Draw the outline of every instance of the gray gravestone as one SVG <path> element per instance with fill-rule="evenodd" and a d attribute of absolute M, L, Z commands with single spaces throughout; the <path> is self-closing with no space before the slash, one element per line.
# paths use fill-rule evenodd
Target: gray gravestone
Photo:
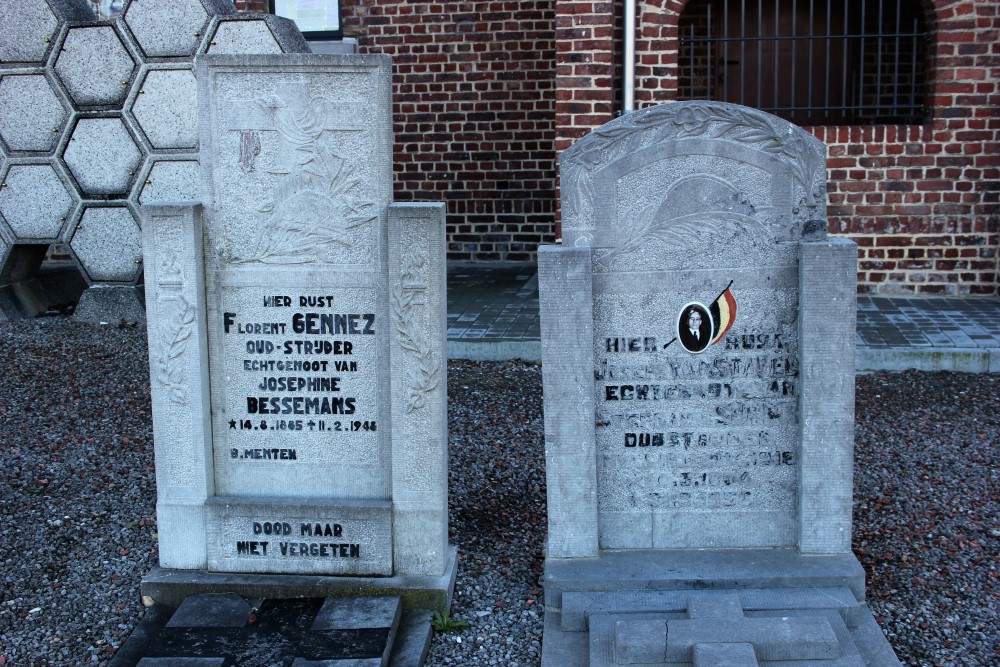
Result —
<path fill-rule="evenodd" d="M 563 245 L 540 248 L 539 275 L 546 425 L 549 529 L 545 578 L 547 610 L 543 664 L 683 664 L 755 653 L 757 660 L 816 660 L 808 664 L 896 664 L 871 615 L 853 613 L 863 602 L 863 571 L 850 551 L 853 435 L 855 244 L 826 238 L 824 148 L 819 141 L 785 121 L 749 108 L 713 103 L 676 103 L 645 109 L 598 128 L 561 156 Z M 786 589 L 788 595 L 751 609 L 732 591 Z M 716 609 L 683 591 L 698 588 L 727 590 L 732 609 Z M 653 591 L 681 591 L 679 599 L 666 600 Z M 790 617 L 782 622 L 755 618 L 780 612 Z M 854 602 L 830 612 L 838 595 Z M 853 618 L 850 630 L 829 616 Z"/>
<path fill-rule="evenodd" d="M 379 56 L 207 56 L 197 62 L 204 206 L 158 203 L 143 206 L 143 232 L 157 478 L 160 565 L 143 585 L 157 599 L 168 598 L 179 571 L 190 571 L 189 580 L 219 585 L 237 580 L 235 592 L 256 591 L 267 577 L 220 578 L 206 573 L 324 575 L 322 581 L 284 580 L 290 586 L 311 586 L 311 597 L 337 590 L 402 593 L 405 605 L 447 608 L 455 572 L 455 552 L 447 543 L 447 481 L 444 208 L 441 204 L 392 204 L 392 133 L 390 60 Z"/>

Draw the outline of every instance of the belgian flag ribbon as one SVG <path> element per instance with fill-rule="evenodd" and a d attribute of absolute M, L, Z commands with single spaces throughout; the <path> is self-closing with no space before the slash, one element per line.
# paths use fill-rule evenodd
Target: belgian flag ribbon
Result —
<path fill-rule="evenodd" d="M 709 309 L 715 329 L 713 333 L 713 337 L 710 344 L 714 345 L 722 338 L 736 320 L 737 310 L 737 304 L 735 298 L 730 290 L 734 281 L 731 281 L 727 287 L 712 304 Z"/>

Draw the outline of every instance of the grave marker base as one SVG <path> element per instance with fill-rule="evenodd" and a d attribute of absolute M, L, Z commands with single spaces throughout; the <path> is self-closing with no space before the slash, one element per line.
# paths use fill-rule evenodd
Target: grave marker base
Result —
<path fill-rule="evenodd" d="M 450 547 L 445 572 L 440 576 L 403 575 L 387 577 L 360 577 L 222 573 L 154 568 L 142 581 L 141 594 L 149 606 L 142 622 L 111 663 L 112 667 L 156 667 L 160 665 L 207 665 L 224 664 L 211 650 L 235 650 L 245 645 L 260 644 L 257 657 L 250 656 L 235 664 L 254 665 L 261 655 L 296 659 L 295 667 L 330 664 L 394 667 L 419 667 L 426 657 L 432 635 L 430 621 L 432 610 L 448 610 L 457 574 L 457 548 Z M 280 620 L 263 626 L 263 614 L 257 613 L 257 624 L 242 622 L 254 608 L 282 617 L 307 614 L 310 621 L 299 629 L 312 627 L 317 637 L 281 631 Z M 205 647 L 208 653 L 166 653 L 170 648 L 187 647 L 177 636 L 185 636 Z M 322 662 L 317 651 L 324 646 L 332 651 L 325 659 L 355 662 Z M 295 653 L 304 647 L 314 658 Z M 261 665 L 284 664 L 264 660 Z"/>
<path fill-rule="evenodd" d="M 294 667 L 311 667 L 323 665 L 350 665 L 354 667 L 408 667 L 420 664 L 425 656 L 431 634 L 429 612 L 404 614 L 400 597 L 396 595 L 282 599 L 244 597 L 233 594 L 201 594 L 188 597 L 176 607 L 156 603 L 147 613 L 141 625 L 111 663 L 115 667 L 162 667 L 182 665 L 207 666 L 238 664 L 246 667 L 290 664 Z"/>
<path fill-rule="evenodd" d="M 542 664 L 599 667 L 634 664 L 662 667 L 714 664 L 831 667 L 896 667 L 900 664 L 864 602 L 864 571 L 853 554 L 801 555 L 796 549 L 734 550 L 654 550 L 606 551 L 592 559 L 547 559 L 544 579 L 546 602 Z"/>

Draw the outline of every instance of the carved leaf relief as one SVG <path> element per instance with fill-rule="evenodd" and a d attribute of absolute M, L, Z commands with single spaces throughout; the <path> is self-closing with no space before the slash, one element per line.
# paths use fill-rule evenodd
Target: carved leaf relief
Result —
<path fill-rule="evenodd" d="M 158 355 L 156 363 L 156 380 L 167 389 L 170 401 L 185 406 L 188 400 L 184 382 L 183 357 L 190 337 L 193 331 L 197 310 L 181 295 L 177 300 L 179 306 L 174 309 L 173 316 L 167 323 L 162 341 L 166 343 L 165 349 Z"/>
<path fill-rule="evenodd" d="M 406 412 L 411 413 L 425 406 L 429 394 L 438 386 L 442 361 L 439 354 L 432 349 L 424 325 L 424 310 L 426 305 L 423 300 L 427 287 L 427 256 L 423 250 L 415 247 L 403 248 L 402 265 L 400 279 L 394 287 L 391 300 L 396 330 L 399 336 L 400 346 L 417 362 L 410 372 Z"/>
<path fill-rule="evenodd" d="M 651 242 L 658 242 L 669 248 L 676 249 L 690 248 L 693 244 L 708 241 L 717 244 L 725 244 L 742 237 L 753 243 L 767 243 L 774 239 L 766 226 L 754 214 L 753 206 L 742 198 L 739 192 L 727 182 L 711 175 L 699 174 L 678 180 L 662 197 L 639 212 L 633 222 L 615 231 L 615 246 L 598 250 L 595 256 L 598 266 L 607 269 L 614 257 L 631 254 Z"/>

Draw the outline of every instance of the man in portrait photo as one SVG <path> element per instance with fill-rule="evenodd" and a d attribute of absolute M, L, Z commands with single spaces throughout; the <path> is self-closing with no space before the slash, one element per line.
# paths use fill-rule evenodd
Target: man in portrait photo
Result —
<path fill-rule="evenodd" d="M 711 317 L 706 307 L 698 303 L 691 303 L 683 308 L 678 319 L 677 327 L 678 337 L 683 347 L 690 352 L 695 353 L 701 352 L 710 344 L 712 335 L 712 326 Z"/>

